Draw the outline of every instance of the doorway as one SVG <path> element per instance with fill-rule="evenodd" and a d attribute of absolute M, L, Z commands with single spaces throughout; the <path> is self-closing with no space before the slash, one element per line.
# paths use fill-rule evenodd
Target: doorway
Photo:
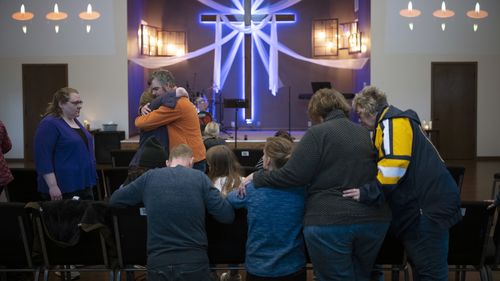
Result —
<path fill-rule="evenodd" d="M 433 123 L 433 127 L 437 133 L 436 139 L 440 154 L 445 159 L 476 159 L 477 121 L 477 62 L 432 62 L 431 67 L 431 116 Z"/>
<path fill-rule="evenodd" d="M 42 118 L 42 114 L 44 113 L 56 90 L 68 85 L 68 64 L 22 64 L 23 102 L 23 116 L 24 138 L 24 160 L 31 163 L 34 159 L 33 143 L 35 131 Z"/>

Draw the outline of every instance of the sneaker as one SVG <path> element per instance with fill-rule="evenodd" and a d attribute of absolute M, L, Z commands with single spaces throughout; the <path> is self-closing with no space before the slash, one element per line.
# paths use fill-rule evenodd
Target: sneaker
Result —
<path fill-rule="evenodd" d="M 241 281 L 242 279 L 241 275 L 240 274 L 230 275 L 230 272 L 225 272 L 221 275 L 220 280 L 221 281 Z"/>

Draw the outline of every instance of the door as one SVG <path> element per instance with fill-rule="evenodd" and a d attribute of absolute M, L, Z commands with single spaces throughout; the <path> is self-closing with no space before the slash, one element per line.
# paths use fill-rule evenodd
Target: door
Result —
<path fill-rule="evenodd" d="M 433 62 L 431 66 L 431 116 L 433 123 L 433 129 L 435 129 L 437 134 L 434 139 L 437 143 L 441 156 L 445 159 L 476 159 L 477 121 L 477 62 Z"/>
<path fill-rule="evenodd" d="M 23 86 L 23 115 L 24 137 L 24 159 L 29 162 L 34 161 L 33 142 L 35 131 L 52 97 L 56 90 L 68 86 L 68 68 L 67 64 L 22 64 Z"/>

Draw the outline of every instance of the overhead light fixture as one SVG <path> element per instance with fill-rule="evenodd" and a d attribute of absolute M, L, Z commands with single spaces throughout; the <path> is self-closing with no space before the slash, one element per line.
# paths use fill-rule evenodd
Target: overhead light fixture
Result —
<path fill-rule="evenodd" d="M 68 14 L 64 12 L 59 11 L 59 8 L 57 2 L 54 6 L 54 8 L 53 12 L 49 12 L 46 16 L 47 19 L 50 20 L 57 21 L 62 20 L 67 18 Z"/>
<path fill-rule="evenodd" d="M 442 0 L 441 9 L 434 11 L 433 14 L 435 17 L 442 18 L 448 18 L 453 17 L 455 13 L 451 10 L 446 9 L 446 5 L 444 0 L 443 2 Z"/>
<path fill-rule="evenodd" d="M 418 17 L 421 13 L 421 11 L 417 9 L 413 9 L 413 5 L 411 0 L 410 2 L 409 0 L 407 9 L 403 9 L 400 11 L 400 15 L 404 17 L 410 17 L 408 18 Z"/>
<path fill-rule="evenodd" d="M 473 31 L 476 32 L 478 28 L 478 24 L 474 24 L 473 27 Z"/>
<path fill-rule="evenodd" d="M 412 32 L 414 28 L 414 25 L 411 21 L 409 24 L 409 28 Z"/>
<path fill-rule="evenodd" d="M 485 11 L 480 9 L 480 5 L 479 2 L 477 2 L 474 10 L 470 10 L 465 14 L 469 17 L 475 19 L 480 19 L 484 18 L 488 16 L 488 12 Z"/>
<path fill-rule="evenodd" d="M 90 4 L 87 5 L 87 10 L 79 14 L 79 17 L 84 20 L 95 20 L 99 18 L 100 17 L 100 13 L 94 10 L 92 10 L 92 5 Z"/>
<path fill-rule="evenodd" d="M 446 27 L 446 24 L 444 23 L 442 23 L 441 26 L 442 31 L 445 31 Z"/>
<path fill-rule="evenodd" d="M 22 26 L 22 30 L 24 34 L 27 34 L 27 26 Z"/>
<path fill-rule="evenodd" d="M 12 18 L 15 20 L 22 21 L 26 21 L 31 20 L 34 16 L 34 14 L 30 12 L 25 11 L 25 7 L 24 4 L 22 4 L 19 12 L 16 12 L 12 14 Z"/>

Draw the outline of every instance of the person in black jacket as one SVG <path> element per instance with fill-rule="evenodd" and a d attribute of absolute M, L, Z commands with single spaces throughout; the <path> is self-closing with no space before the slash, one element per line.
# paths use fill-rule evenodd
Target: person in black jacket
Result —
<path fill-rule="evenodd" d="M 389 203 L 393 214 L 391 229 L 402 242 L 409 258 L 413 264 L 415 280 L 420 281 L 431 280 L 448 281 L 448 266 L 447 262 L 449 234 L 449 228 L 458 222 L 461 218 L 459 189 L 446 167 L 437 150 L 423 132 L 417 115 L 413 110 L 402 111 L 395 107 L 388 104 L 385 93 L 374 87 L 370 86 L 365 88 L 354 97 L 353 108 L 360 117 L 361 124 L 370 130 L 374 130 L 373 141 L 378 152 L 377 177 L 372 181 L 358 188 L 344 191 L 344 196 L 354 198 L 366 203 L 371 204 L 385 200 Z"/>

